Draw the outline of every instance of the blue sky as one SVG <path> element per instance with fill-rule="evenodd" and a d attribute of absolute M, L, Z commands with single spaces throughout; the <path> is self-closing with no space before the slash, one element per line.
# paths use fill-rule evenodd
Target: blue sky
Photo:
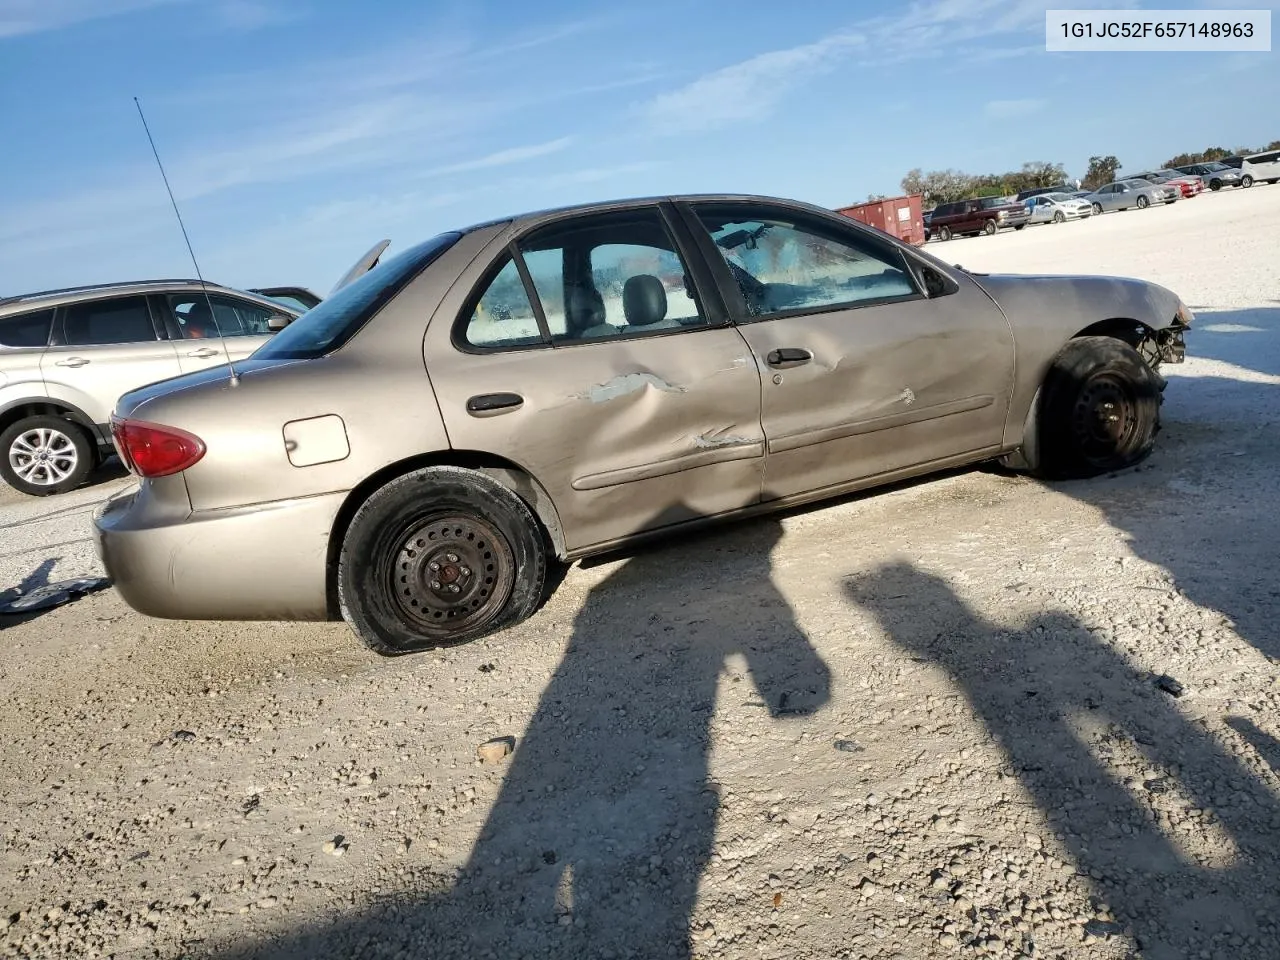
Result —
<path fill-rule="evenodd" d="M 800 0 L 788 4 L 709 0 L 647 0 L 641 4 L 489 0 L 0 0 L 0 294 L 78 283 L 193 274 L 131 97 L 141 97 L 207 279 L 238 286 L 302 283 L 324 294 L 357 256 L 383 236 L 397 249 L 445 229 L 521 210 L 620 196 L 723 190 L 781 194 L 833 206 L 896 190 L 910 167 L 1003 171 L 1029 160 L 1061 161 L 1078 177 L 1093 153 L 1113 153 L 1135 173 L 1183 150 L 1265 143 L 1280 137 L 1280 62 L 1275 53 L 1046 54 L 1043 16 L 1047 7 L 1127 5 L 1007 0 Z M 1146 7 L 1275 7 L 1258 3 L 1164 0 Z"/>

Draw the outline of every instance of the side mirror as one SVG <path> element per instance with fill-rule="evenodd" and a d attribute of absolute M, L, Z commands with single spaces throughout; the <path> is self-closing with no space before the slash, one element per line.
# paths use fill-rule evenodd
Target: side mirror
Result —
<path fill-rule="evenodd" d="M 268 330 L 273 333 L 282 330 L 292 322 L 293 318 L 285 315 L 276 314 L 269 317 L 267 321 Z"/>

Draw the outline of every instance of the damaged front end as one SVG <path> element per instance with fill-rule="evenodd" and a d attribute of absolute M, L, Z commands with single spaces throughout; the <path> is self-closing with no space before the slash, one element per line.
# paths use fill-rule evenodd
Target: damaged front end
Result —
<path fill-rule="evenodd" d="M 1136 348 L 1153 370 L 1157 370 L 1162 363 L 1178 364 L 1184 362 L 1186 350 L 1185 343 L 1185 333 L 1190 327 L 1195 317 L 1186 305 L 1180 303 L 1175 316 L 1169 326 L 1154 331 L 1143 329 Z"/>

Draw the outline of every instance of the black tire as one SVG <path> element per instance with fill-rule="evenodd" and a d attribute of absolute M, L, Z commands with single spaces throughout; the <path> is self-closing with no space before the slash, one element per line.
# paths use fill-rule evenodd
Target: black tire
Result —
<path fill-rule="evenodd" d="M 1065 214 L 1060 210 L 1054 212 L 1053 219 L 1053 223 L 1058 224 L 1065 222 Z"/>
<path fill-rule="evenodd" d="M 1162 380 L 1133 347 L 1112 337 L 1080 337 L 1067 343 L 1054 360 L 1042 386 L 1038 423 L 1039 474 L 1050 480 L 1089 477 L 1131 467 L 1151 454 L 1160 425 Z"/>
<path fill-rule="evenodd" d="M 1136 201 L 1136 205 L 1138 209 L 1146 209 L 1150 204 L 1150 200 L 1145 196 L 1139 196 Z"/>
<path fill-rule="evenodd" d="M 16 490 L 31 496 L 49 496 L 67 492 L 81 485 L 97 464 L 95 446 L 83 428 L 72 421 L 54 415 L 38 415 L 17 421 L 0 434 L 0 477 Z M 42 443 L 37 437 L 45 438 Z"/>
<path fill-rule="evenodd" d="M 1254 183 L 1252 176 L 1248 175 L 1244 175 L 1241 180 L 1241 186 L 1244 188 L 1250 188 Z"/>
<path fill-rule="evenodd" d="M 990 219 L 984 222 L 982 230 L 983 233 L 988 236 L 995 235 L 998 231 L 998 227 L 995 221 Z"/>
<path fill-rule="evenodd" d="M 538 519 L 521 499 L 496 481 L 472 470 L 443 466 L 420 469 L 391 481 L 374 492 L 356 512 L 345 535 L 338 560 L 337 589 L 341 614 L 364 644 L 381 655 L 395 655 L 463 643 L 503 630 L 533 615 L 546 597 L 550 546 Z"/>
<path fill-rule="evenodd" d="M 1103 214 L 1103 209 L 1100 203 L 1094 203 L 1092 205 L 1093 215 L 1099 216 Z"/>
<path fill-rule="evenodd" d="M 1211 190 L 1215 192 L 1220 190 L 1222 187 L 1222 181 L 1217 179 L 1211 180 L 1209 185 Z"/>
<path fill-rule="evenodd" d="M 953 239 L 953 234 L 951 228 L 944 225 L 938 229 L 937 234 L 939 239 L 944 242 Z"/>
<path fill-rule="evenodd" d="M 1024 229 L 1028 225 L 1025 223 L 1021 223 L 1023 224 L 1018 224 L 1014 226 L 1015 231 L 1020 231 Z"/>

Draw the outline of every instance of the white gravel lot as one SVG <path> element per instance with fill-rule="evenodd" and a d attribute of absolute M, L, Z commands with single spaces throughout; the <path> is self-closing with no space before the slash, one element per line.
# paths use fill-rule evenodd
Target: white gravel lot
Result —
<path fill-rule="evenodd" d="M 1280 482 L 1280 186 L 1262 186 L 1074 223 L 929 246 L 931 252 L 981 271 L 1118 273 L 1155 280 L 1179 292 L 1198 314 L 1187 364 L 1169 369 L 1164 433 L 1149 463 L 1109 479 L 1049 486 L 996 472 L 970 471 L 682 541 L 626 559 L 574 570 L 545 610 L 517 630 L 455 650 L 384 661 L 364 651 L 342 625 L 180 623 L 139 618 L 109 590 L 28 620 L 1 619 L 0 956 L 296 957 L 1205 958 L 1280 958 L 1280 591 L 1276 578 Z M 86 528 L 93 503 L 128 482 L 117 478 L 53 501 L 0 493 L 0 589 L 96 572 Z M 493 765 L 476 760 L 478 743 L 513 736 L 515 754 Z M 1180 698 L 1156 687 L 1157 673 L 1183 684 Z"/>

